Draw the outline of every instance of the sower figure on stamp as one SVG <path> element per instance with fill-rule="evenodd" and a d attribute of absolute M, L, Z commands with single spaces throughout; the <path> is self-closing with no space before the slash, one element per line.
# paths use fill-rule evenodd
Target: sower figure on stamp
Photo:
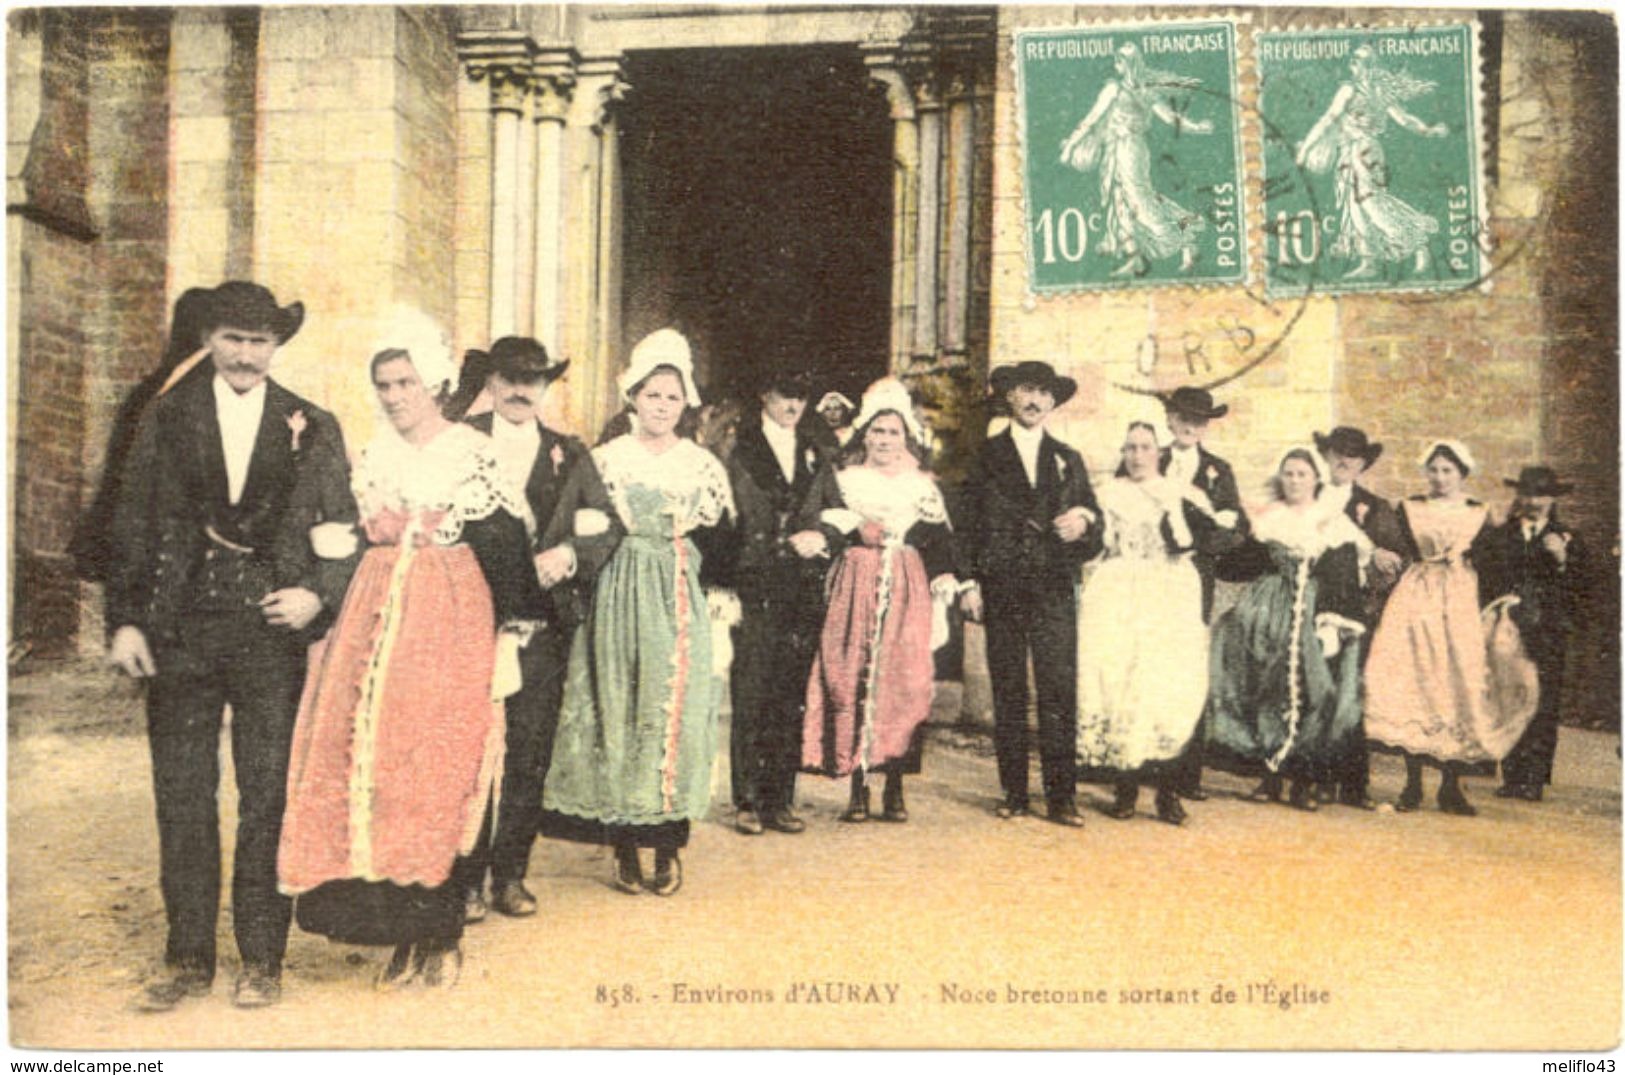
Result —
<path fill-rule="evenodd" d="M 823 535 L 818 530 L 799 530 L 792 524 L 825 459 L 811 434 L 799 425 L 809 396 L 807 378 L 781 365 L 763 380 L 760 419 L 743 421 L 727 468 L 739 514 L 742 538 L 735 576 L 741 611 L 732 674 L 731 772 L 737 831 L 751 836 L 768 828 L 787 833 L 803 832 L 806 824 L 793 813 L 795 777 L 800 761 L 806 685 L 823 624 L 823 583 L 829 563 Z"/>
<path fill-rule="evenodd" d="M 1550 467 L 1523 467 L 1518 479 L 1504 481 L 1517 492 L 1507 521 L 1492 531 L 1482 545 L 1479 562 L 1480 604 L 1487 604 L 1508 594 L 1519 598 L 1510 615 L 1519 627 L 1527 656 L 1534 662 L 1538 678 L 1538 702 L 1529 726 L 1501 764 L 1503 783 L 1496 796 L 1541 802 L 1544 786 L 1551 782 L 1576 577 L 1583 565 L 1582 548 L 1573 531 L 1560 522 L 1555 511 L 1555 499 L 1573 490 Z"/>
<path fill-rule="evenodd" d="M 1028 661 L 1030 653 L 1037 696 L 1038 735 L 1043 785 L 1050 820 L 1073 827 L 1083 824 L 1075 804 L 1077 732 L 1077 623 L 1075 585 L 1081 564 L 1100 550 L 1099 508 L 1080 453 L 1044 431 L 1051 412 L 1074 396 L 1077 384 L 1042 362 L 1030 361 L 994 369 L 990 379 L 993 394 L 1012 416 L 1009 429 L 985 442 L 968 487 L 973 579 L 978 584 L 961 599 L 968 616 L 986 619 L 987 659 L 995 704 L 995 741 L 1003 800 L 995 813 L 1005 819 L 1025 816 L 1029 810 Z"/>
<path fill-rule="evenodd" d="M 1325 435 L 1314 433 L 1314 444 L 1327 463 L 1328 480 L 1319 498 L 1338 508 L 1361 529 L 1374 546 L 1363 583 L 1364 613 L 1361 619 L 1368 632 L 1375 629 L 1388 595 L 1406 565 L 1406 538 L 1397 512 L 1391 504 L 1367 490 L 1360 482 L 1360 477 L 1382 454 L 1382 443 L 1369 441 L 1363 430 L 1340 425 Z M 1319 802 L 1336 802 L 1371 811 L 1377 806 L 1369 796 L 1369 750 L 1364 735 L 1363 724 L 1349 737 L 1346 750 L 1335 760 L 1315 795 Z M 1361 648 L 1362 666 L 1369 649 Z"/>
<path fill-rule="evenodd" d="M 1162 397 L 1173 444 L 1162 450 L 1159 471 L 1176 485 L 1191 485 L 1201 492 L 1209 511 L 1199 512 L 1192 522 L 1196 551 L 1193 560 L 1202 581 L 1202 610 L 1204 622 L 1211 622 L 1218 558 L 1241 547 L 1249 531 L 1231 465 L 1202 446 L 1209 422 L 1228 414 L 1228 405 L 1215 405 L 1208 390 L 1186 386 Z M 1181 796 L 1198 802 L 1208 797 L 1200 786 L 1206 721 L 1192 737 L 1186 753 L 1171 768 L 1168 786 Z"/>
<path fill-rule="evenodd" d="M 588 584 L 611 549 L 603 544 L 568 539 L 536 552 L 535 566 L 543 592 L 544 619 L 520 655 L 523 688 L 506 700 L 506 751 L 499 807 L 487 820 L 474 850 L 458 862 L 467 922 L 477 922 L 486 916 L 484 888 L 487 871 L 491 880 L 491 906 L 504 915 L 522 917 L 536 913 L 536 899 L 524 885 L 531 849 L 540 829 L 542 792 L 559 715 L 571 636 L 583 613 L 582 586 Z M 580 441 L 547 428 L 539 417 L 548 386 L 566 371 L 569 361 L 552 361 L 543 345 L 528 337 L 503 337 L 486 352 L 470 351 L 464 360 L 489 369 L 488 390 L 495 410 L 466 419 L 469 425 L 492 436 L 495 456 L 509 486 L 523 489 L 539 534 L 547 531 L 569 480 L 589 457 Z M 612 507 L 596 481 L 588 483 L 597 499 L 590 505 L 607 514 Z"/>
<path fill-rule="evenodd" d="M 270 291 L 256 284 L 232 280 L 213 290 L 201 334 L 215 371 L 211 377 L 188 378 L 150 406 L 137 437 L 114 519 L 116 560 L 106 588 L 111 660 L 132 676 L 148 678 L 147 710 L 160 843 L 160 874 L 168 927 L 164 972 L 147 983 L 136 1002 L 145 1011 L 163 1011 L 210 990 L 215 970 L 220 858 L 217 804 L 219 738 L 224 707 L 232 707 L 231 743 L 238 783 L 239 817 L 232 885 L 233 926 L 243 965 L 231 998 L 238 1007 L 260 1007 L 277 1001 L 291 905 L 277 890 L 277 851 L 285 799 L 290 740 L 306 668 L 306 649 L 341 602 L 352 564 L 316 558 L 309 530 L 348 501 L 347 464 L 340 430 L 332 416 L 267 378 L 273 355 L 301 326 L 302 305 L 278 306 Z"/>

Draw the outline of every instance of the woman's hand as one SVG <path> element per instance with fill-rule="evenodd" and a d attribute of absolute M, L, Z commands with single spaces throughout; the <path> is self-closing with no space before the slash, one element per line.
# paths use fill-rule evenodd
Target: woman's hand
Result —
<path fill-rule="evenodd" d="M 857 531 L 860 541 L 865 545 L 871 547 L 879 547 L 884 543 L 886 536 L 886 529 L 883 524 L 875 521 L 866 521 L 859 526 Z"/>
<path fill-rule="evenodd" d="M 828 555 L 828 544 L 825 536 L 821 531 L 809 529 L 792 534 L 787 540 L 795 554 L 805 560 Z"/>

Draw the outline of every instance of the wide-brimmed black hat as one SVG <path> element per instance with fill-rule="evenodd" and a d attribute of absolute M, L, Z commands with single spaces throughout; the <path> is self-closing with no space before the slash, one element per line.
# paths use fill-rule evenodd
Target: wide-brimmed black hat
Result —
<path fill-rule="evenodd" d="M 992 392 L 1000 398 L 1016 387 L 1028 386 L 1045 390 L 1051 394 L 1057 408 L 1075 396 L 1078 383 L 1072 378 L 1060 375 L 1047 363 L 1040 361 L 1024 361 L 1019 363 L 997 367 L 991 372 L 989 381 Z"/>
<path fill-rule="evenodd" d="M 1371 466 L 1383 451 L 1383 444 L 1369 441 L 1364 431 L 1353 427 L 1339 426 L 1324 435 L 1316 432 L 1313 437 L 1317 450 L 1323 455 L 1330 451 L 1345 457 L 1363 459 L 1367 466 Z"/>
<path fill-rule="evenodd" d="M 1205 389 L 1188 386 L 1177 388 L 1171 393 L 1159 394 L 1159 398 L 1167 410 L 1195 420 L 1205 421 L 1220 418 L 1228 413 L 1228 405 L 1215 405 L 1211 393 Z"/>
<path fill-rule="evenodd" d="M 758 393 L 776 392 L 787 399 L 810 400 L 812 393 L 812 375 L 808 370 L 775 364 L 761 372 L 756 379 Z"/>
<path fill-rule="evenodd" d="M 206 334 L 221 327 L 270 332 L 278 338 L 280 344 L 285 343 L 297 333 L 304 319 L 305 313 L 302 303 L 297 301 L 281 307 L 270 290 L 261 285 L 247 281 L 234 280 L 223 283 L 209 292 L 202 319 L 202 331 Z"/>
<path fill-rule="evenodd" d="M 1504 484 L 1515 489 L 1521 496 L 1559 496 L 1571 492 L 1573 488 L 1572 484 L 1561 482 L 1553 468 L 1542 466 L 1529 466 L 1521 469 L 1518 480 L 1504 479 Z"/>
<path fill-rule="evenodd" d="M 502 376 L 505 380 L 518 384 L 530 384 L 540 380 L 552 381 L 562 375 L 570 364 L 569 360 L 553 362 L 543 344 L 530 337 L 506 336 L 495 341 L 488 352 L 471 349 L 465 353 L 465 366 L 471 360 L 477 365 L 488 365 L 490 372 Z"/>

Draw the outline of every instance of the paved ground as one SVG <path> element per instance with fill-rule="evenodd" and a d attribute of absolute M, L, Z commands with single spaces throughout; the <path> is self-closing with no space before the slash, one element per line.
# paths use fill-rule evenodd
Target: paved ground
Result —
<path fill-rule="evenodd" d="M 238 1013 L 226 1000 L 227 966 L 213 996 L 166 1016 L 137 1016 L 124 1006 L 163 945 L 150 780 L 137 696 L 105 675 L 38 670 L 12 678 L 9 753 L 9 1003 L 14 1044 L 63 1047 L 719 1045 L 870 1045 L 1245 1048 L 1606 1048 L 1618 1042 L 1621 1004 L 1619 737 L 1565 729 L 1556 786 L 1541 806 L 1495 800 L 1485 779 L 1469 783 L 1479 819 L 1324 809 L 1316 816 L 1240 800 L 1249 782 L 1214 774 L 1215 796 L 1179 831 L 1143 817 L 1119 823 L 1092 811 L 1081 833 L 1034 820 L 1001 823 L 990 816 L 997 779 L 985 742 L 951 734 L 936 737 L 910 790 L 910 824 L 838 825 L 843 788 L 803 777 L 804 836 L 739 837 L 720 820 L 696 826 L 684 890 L 673 899 L 622 896 L 608 887 L 609 859 L 593 848 L 544 841 L 531 868 L 543 913 L 530 921 L 492 920 L 469 931 L 465 979 L 452 994 L 376 995 L 369 986 L 381 954 L 294 933 L 280 1007 Z M 1391 800 L 1402 778 L 1398 764 L 1379 759 L 1375 792 Z M 233 951 L 224 914 L 220 950 Z"/>

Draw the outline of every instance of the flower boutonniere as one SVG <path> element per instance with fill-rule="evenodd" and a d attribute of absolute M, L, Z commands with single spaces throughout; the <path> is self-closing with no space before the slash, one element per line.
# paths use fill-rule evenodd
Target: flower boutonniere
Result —
<path fill-rule="evenodd" d="M 808 470 L 817 470 L 817 454 L 816 449 L 810 446 L 805 449 L 804 458 L 805 465 Z"/>
<path fill-rule="evenodd" d="M 300 450 L 302 435 L 308 427 L 308 422 L 302 410 L 296 410 L 285 419 L 291 431 L 291 451 L 297 454 Z"/>
<path fill-rule="evenodd" d="M 1059 480 L 1064 481 L 1067 475 L 1067 466 L 1065 458 L 1057 454 L 1055 457 L 1056 473 Z"/>
<path fill-rule="evenodd" d="M 561 471 L 564 460 L 564 453 L 560 445 L 556 444 L 552 446 L 549 455 L 554 476 L 557 477 Z"/>
<path fill-rule="evenodd" d="M 1361 502 L 1357 504 L 1355 508 L 1355 520 L 1358 525 L 1363 526 L 1369 513 L 1369 504 Z"/>
<path fill-rule="evenodd" d="M 1217 468 L 1210 464 L 1205 471 L 1205 476 L 1207 481 L 1210 485 L 1214 484 L 1217 480 L 1218 475 Z"/>

